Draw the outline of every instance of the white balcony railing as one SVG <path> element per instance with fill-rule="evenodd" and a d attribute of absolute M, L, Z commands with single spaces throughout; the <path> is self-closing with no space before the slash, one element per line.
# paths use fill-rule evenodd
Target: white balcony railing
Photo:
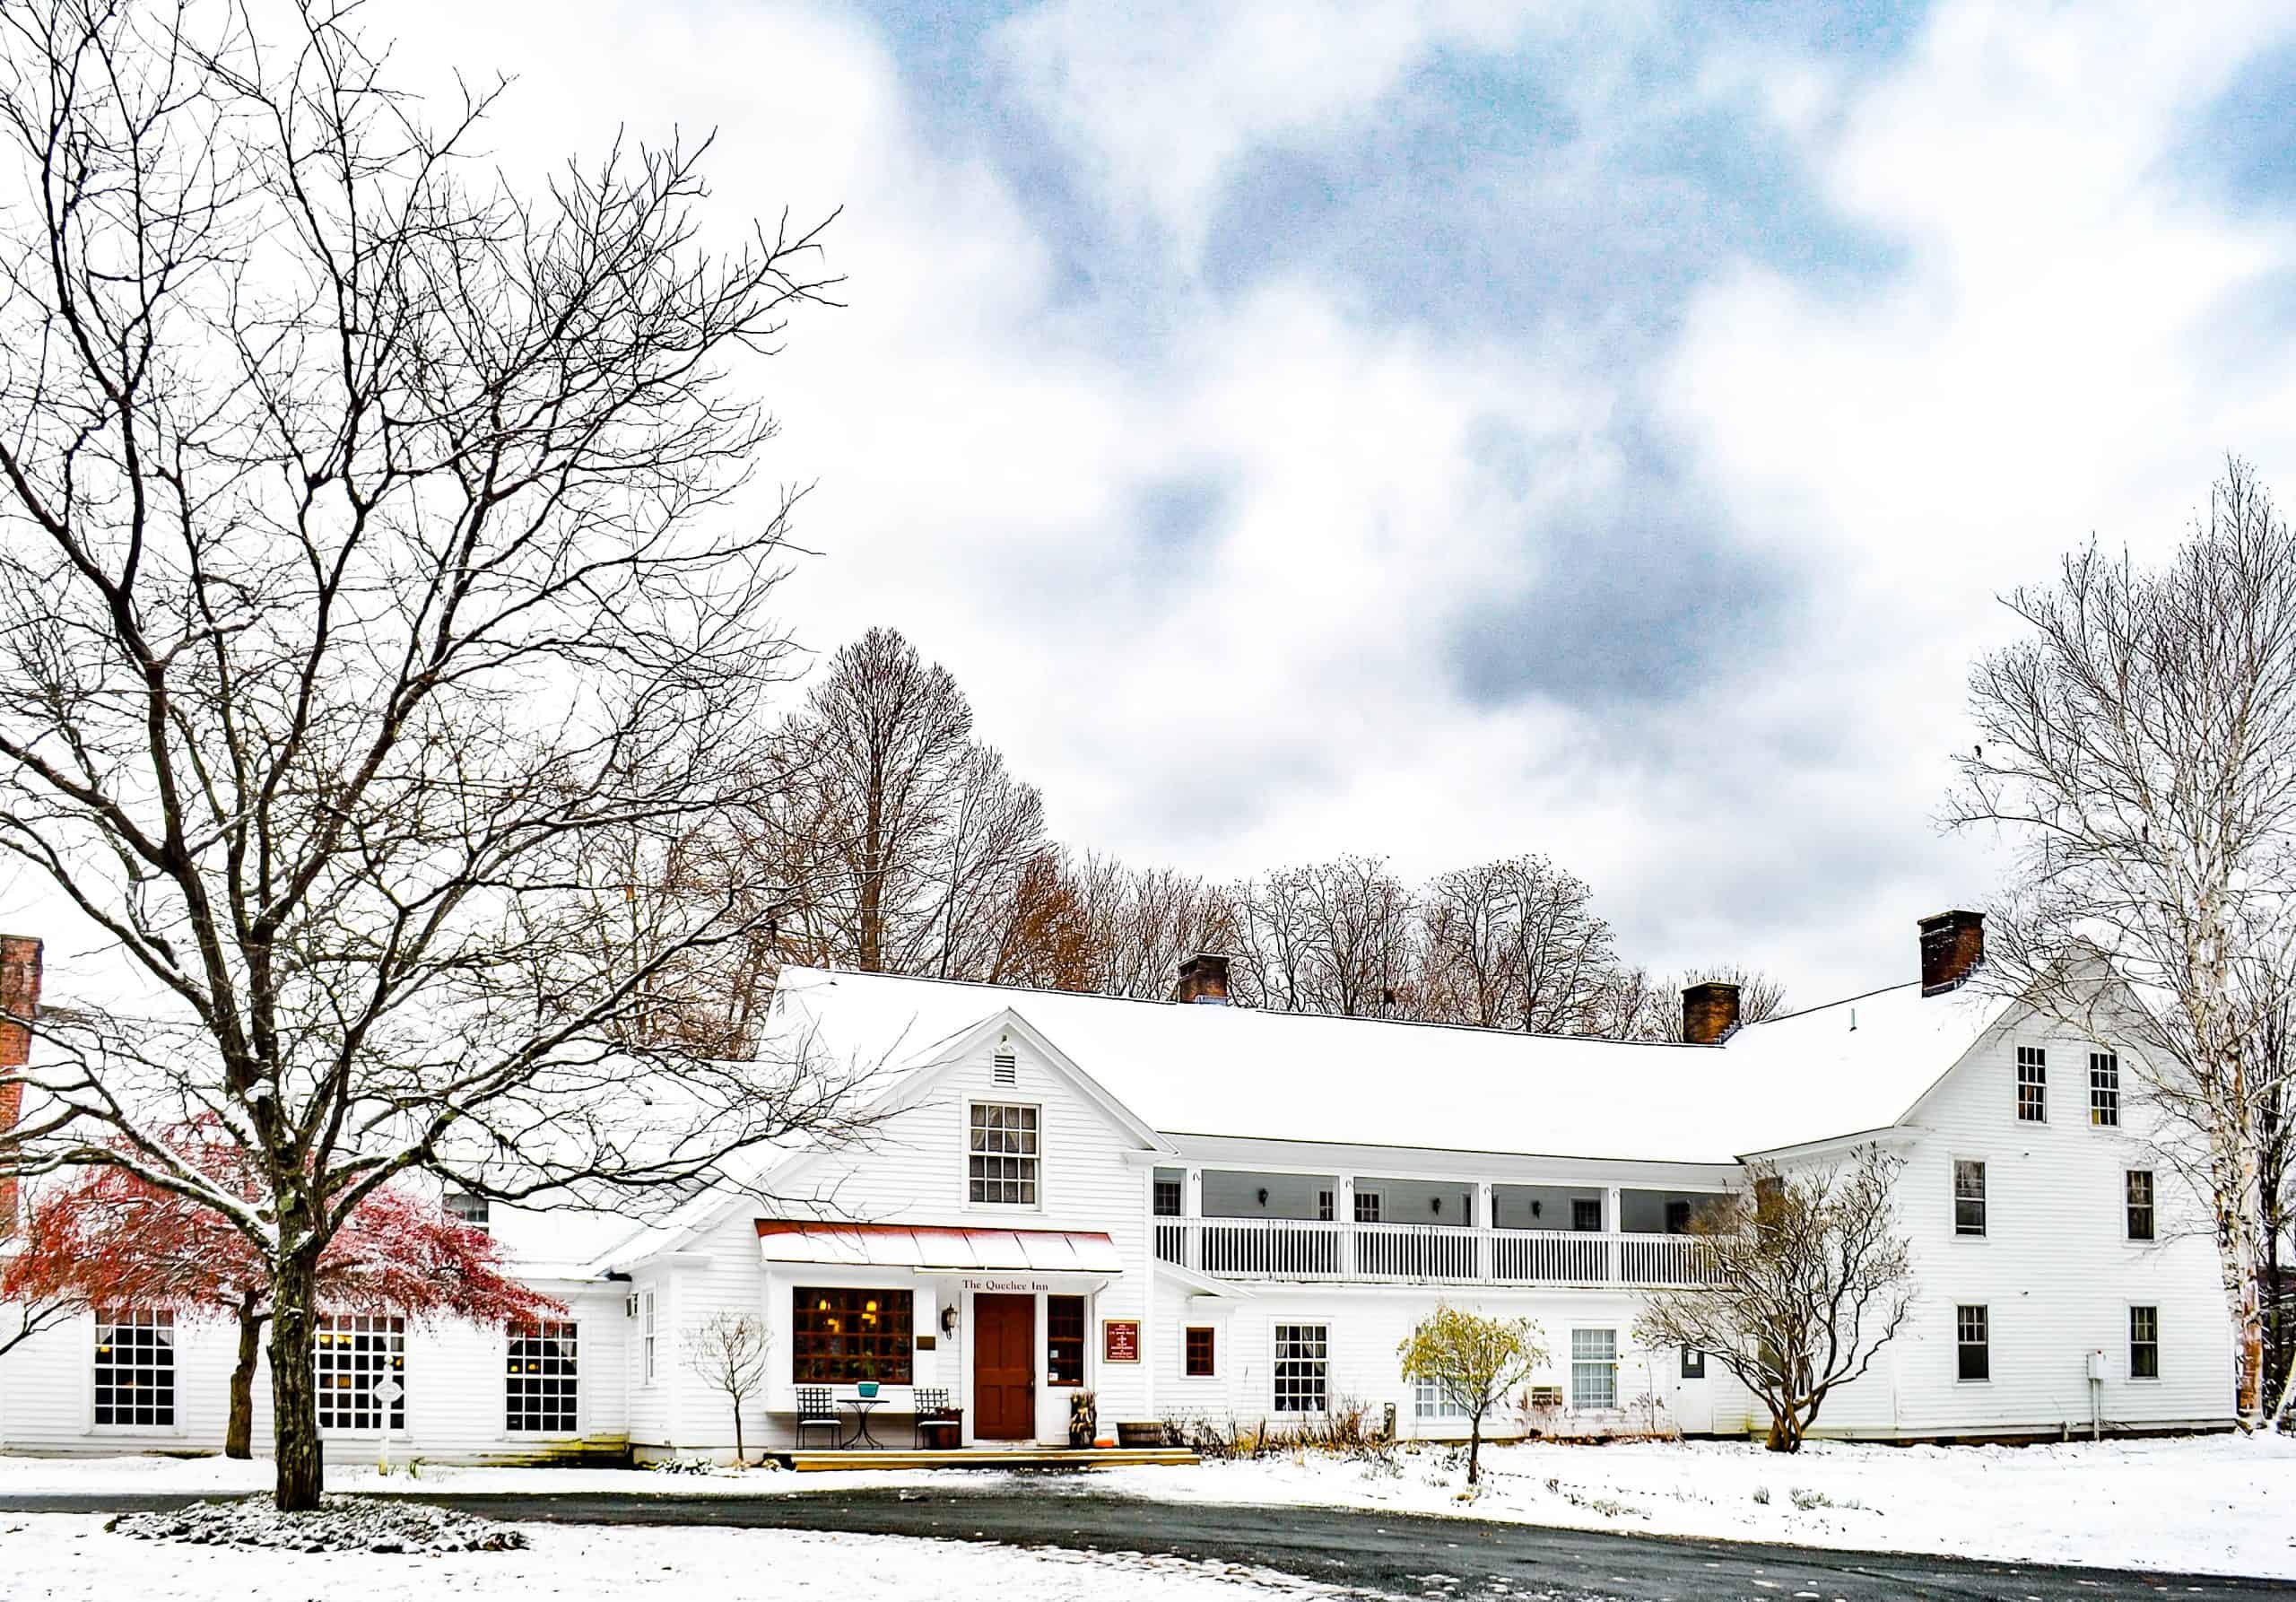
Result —
<path fill-rule="evenodd" d="M 1274 1219 L 1160 1218 L 1155 1221 L 1156 1254 L 1161 1259 L 1217 1277 L 1330 1281 L 1347 1280 L 1517 1285 L 1677 1286 L 1707 1283 L 1712 1276 L 1696 1237 L 1580 1232 L 1488 1230 L 1439 1225 L 1335 1223 Z"/>

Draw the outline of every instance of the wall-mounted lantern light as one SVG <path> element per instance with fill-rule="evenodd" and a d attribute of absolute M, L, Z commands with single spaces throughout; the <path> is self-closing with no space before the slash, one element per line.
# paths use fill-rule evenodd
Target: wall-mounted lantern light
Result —
<path fill-rule="evenodd" d="M 940 1317 L 940 1327 L 944 1335 L 953 1336 L 957 1329 L 959 1319 L 958 1308 L 953 1302 L 942 1308 Z"/>

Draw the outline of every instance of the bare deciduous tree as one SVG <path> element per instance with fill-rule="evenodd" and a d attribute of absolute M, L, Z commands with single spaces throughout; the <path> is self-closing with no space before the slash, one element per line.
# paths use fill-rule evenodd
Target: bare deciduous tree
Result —
<path fill-rule="evenodd" d="M 952 676 L 895 631 L 879 627 L 837 652 L 782 736 L 777 791 L 762 819 L 770 857 L 761 875 L 787 886 L 790 905 L 782 930 L 785 949 L 801 960 L 846 964 L 861 970 L 967 979 L 988 978 L 1023 881 L 1046 843 L 1041 795 L 1010 775 L 1000 755 L 974 740 L 972 710 Z"/>
<path fill-rule="evenodd" d="M 237 7 L 23 0 L 1 7 L 0 118 L 8 203 L 0 219 L 0 849 L 57 885 L 149 992 L 105 1018 L 39 1024 L 50 1044 L 22 1070 L 22 1121 L 0 1156 L 0 1178 L 108 1162 L 219 1212 L 255 1244 L 270 1275 L 277 1499 L 291 1510 L 317 1506 L 323 1479 L 312 1366 L 320 1257 L 361 1202 L 417 1166 L 492 1197 L 679 1196 L 717 1178 L 732 1154 L 800 1130 L 839 1137 L 850 1086 L 818 1064 L 710 1062 L 632 1028 L 680 954 L 747 941 L 753 927 L 728 897 L 687 899 L 633 961 L 613 927 L 639 875 L 663 868 L 681 837 L 756 803 L 761 701 L 787 649 L 762 608 L 783 568 L 788 495 L 755 509 L 735 500 L 773 422 L 728 376 L 736 358 L 772 352 L 793 307 L 822 297 L 814 231 L 767 233 L 730 257 L 699 241 L 700 151 L 622 148 L 534 196 L 511 192 L 474 144 L 499 91 L 474 92 L 433 127 L 338 13 L 314 0 L 284 48 L 258 44 Z M 216 1183 L 168 1134 L 202 1119 L 224 1131 L 257 1176 L 252 1197 Z"/>
<path fill-rule="evenodd" d="M 706 1385 L 726 1397 L 733 1414 L 735 1462 L 745 1460 L 743 1407 L 766 1384 L 770 1342 L 765 1325 L 756 1317 L 720 1310 L 683 1334 L 681 1344 L 686 1367 Z"/>
<path fill-rule="evenodd" d="M 1897 1227 L 1892 1188 L 1902 1161 L 1875 1146 L 1865 1146 L 1836 1168 L 1749 1166 L 1747 1188 L 1693 1216 L 1690 1229 L 1702 1253 L 1705 1284 L 1653 1293 L 1636 1324 L 1637 1339 L 1649 1348 L 1690 1347 L 1709 1354 L 1763 1401 L 1771 1415 L 1769 1450 L 1796 1452 L 1831 1389 L 1864 1376 L 1879 1351 L 1898 1335 L 1911 1306 L 1914 1284 L 1907 1243 Z"/>
<path fill-rule="evenodd" d="M 1592 892 L 1584 882 L 1538 855 L 1525 855 L 1437 875 L 1418 893 L 1422 935 L 1419 990 L 1422 1015 L 1432 1020 L 1544 1033 L 1588 1033 L 1616 965 L 1611 929 L 1591 909 Z"/>
<path fill-rule="evenodd" d="M 2264 1299 L 2275 1206 L 2267 1180 L 2274 1121 L 2288 1093 L 2287 988 L 2296 948 L 2296 538 L 2249 466 L 2235 459 L 2213 491 L 2209 512 L 2168 566 L 2152 572 L 2090 547 L 2066 559 L 2057 580 L 2007 597 L 2026 635 L 1974 666 L 1970 696 L 1979 739 L 1960 757 L 1961 781 L 1945 814 L 1950 824 L 1996 832 L 2016 854 L 2013 886 L 1989 911 L 1986 979 L 2091 1040 L 2117 1042 L 2162 1126 L 2159 1145 L 2209 1208 L 2224 1294 L 2241 1348 L 2239 1413 L 2251 1425 L 2266 1416 L 2277 1375 L 2266 1374 Z M 2101 982 L 2095 957 L 2134 992 Z"/>
<path fill-rule="evenodd" d="M 1274 872 L 1241 888 L 1241 945 L 1246 962 L 1244 998 L 1271 1009 L 1351 1016 L 1413 1016 L 1414 904 L 1411 892 L 1376 858 L 1352 856 Z"/>

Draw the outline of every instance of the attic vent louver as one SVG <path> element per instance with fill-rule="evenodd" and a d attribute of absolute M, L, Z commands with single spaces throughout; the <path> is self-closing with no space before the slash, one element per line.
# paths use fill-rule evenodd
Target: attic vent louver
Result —
<path fill-rule="evenodd" d="M 999 1049 L 994 1058 L 992 1081 L 998 1086 L 1010 1086 L 1017 1084 L 1017 1066 L 1015 1055 L 1008 1049 Z"/>

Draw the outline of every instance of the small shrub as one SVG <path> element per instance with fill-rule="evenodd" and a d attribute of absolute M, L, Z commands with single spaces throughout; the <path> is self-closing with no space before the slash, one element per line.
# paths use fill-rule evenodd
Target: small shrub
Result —
<path fill-rule="evenodd" d="M 1820 1508 L 1831 1508 L 1843 1511 L 1864 1511 L 1864 1504 L 1853 1499 L 1834 1500 L 1821 1491 L 1806 1489 L 1794 1489 L 1789 1491 L 1789 1496 L 1796 1508 L 1805 1512 Z"/>
<path fill-rule="evenodd" d="M 1767 1486 L 1757 1485 L 1752 1493 L 1752 1500 L 1758 1504 L 1767 1506 L 1771 1502 L 1770 1493 Z"/>

